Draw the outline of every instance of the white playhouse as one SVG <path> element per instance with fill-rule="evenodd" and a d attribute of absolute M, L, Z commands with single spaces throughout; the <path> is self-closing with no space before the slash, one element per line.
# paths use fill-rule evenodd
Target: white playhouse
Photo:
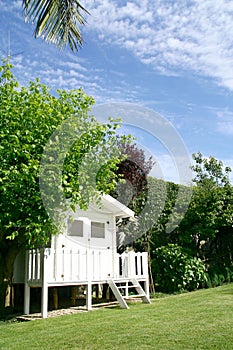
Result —
<path fill-rule="evenodd" d="M 51 247 L 38 250 L 31 250 L 26 253 L 26 258 L 20 253 L 16 259 L 14 269 L 14 283 L 24 283 L 24 313 L 29 315 L 30 309 L 30 291 L 31 287 L 41 287 L 41 313 L 43 318 L 47 318 L 48 306 L 48 287 L 71 286 L 86 286 L 86 308 L 91 311 L 92 305 L 92 285 L 108 284 L 116 298 L 122 308 L 128 308 L 126 301 L 129 295 L 134 291 L 134 297 L 140 297 L 144 302 L 149 303 L 148 263 L 147 252 L 138 253 L 131 251 L 121 254 L 117 253 L 116 220 L 123 218 L 134 218 L 134 212 L 109 195 L 104 195 L 101 200 L 102 206 L 90 205 L 88 210 L 85 211 L 78 208 L 75 212 L 71 211 L 67 215 L 64 233 L 52 237 L 51 242 Z"/>

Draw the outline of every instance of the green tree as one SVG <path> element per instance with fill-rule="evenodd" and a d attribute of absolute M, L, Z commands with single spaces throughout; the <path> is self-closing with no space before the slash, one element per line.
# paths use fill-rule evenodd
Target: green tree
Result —
<path fill-rule="evenodd" d="M 64 1 L 60 0 L 23 0 L 23 6 L 27 21 L 30 21 L 36 25 L 34 33 L 35 37 L 42 37 L 49 42 L 53 43 L 61 48 L 68 44 L 72 51 L 78 50 L 83 41 L 80 28 L 85 24 L 85 20 L 84 15 L 89 12 L 83 7 L 79 1 L 73 0 L 68 0 Z"/>
<path fill-rule="evenodd" d="M 229 185 L 230 185 L 229 175 L 231 171 L 231 168 L 227 166 L 225 168 L 222 161 L 217 159 L 212 156 L 208 158 L 203 157 L 200 151 L 199 153 L 193 154 L 193 158 L 195 163 L 192 167 L 193 172 L 194 170 L 195 176 L 193 182 L 200 185 L 202 184 L 205 185 L 208 183 L 211 187 L 215 186 L 219 187 L 223 187 Z"/>
<path fill-rule="evenodd" d="M 147 221 L 147 227 L 149 222 L 150 231 L 138 242 L 140 244 L 150 239 L 151 255 L 153 258 L 153 252 L 155 248 L 171 243 L 179 243 L 179 225 L 183 218 L 188 208 L 192 192 L 192 188 L 187 186 L 181 185 L 150 177 L 148 177 L 149 188 L 152 204 L 147 209 L 147 214 L 144 221 Z"/>
<path fill-rule="evenodd" d="M 47 87 L 38 81 L 30 82 L 28 87 L 20 87 L 11 72 L 11 65 L 7 64 L 0 68 L 0 136 L 1 140 L 0 151 L 0 246 L 0 309 L 3 309 L 6 288 L 11 283 L 14 259 L 19 251 L 28 247 L 34 247 L 43 246 L 48 243 L 51 235 L 57 233 L 59 226 L 55 213 L 61 214 L 63 210 L 67 208 L 67 198 L 72 208 L 75 203 L 86 209 L 90 201 L 99 199 L 102 192 L 110 192 L 116 184 L 116 174 L 117 164 L 122 160 L 119 156 L 115 131 L 119 123 L 113 120 L 106 124 L 101 124 L 88 114 L 94 102 L 93 98 L 86 95 L 82 89 L 67 91 L 57 91 L 57 97 L 50 94 Z"/>
<path fill-rule="evenodd" d="M 218 264 L 226 260 L 231 260 L 231 248 L 233 239 L 232 232 L 233 219 L 232 215 L 233 207 L 233 190 L 229 180 L 229 174 L 231 170 L 229 167 L 224 167 L 222 162 L 212 157 L 204 158 L 201 153 L 193 154 L 195 162 L 193 169 L 195 173 L 193 193 L 192 199 L 186 215 L 179 228 L 180 234 L 180 240 L 183 245 L 191 249 L 192 253 L 198 256 L 202 256 L 209 260 L 214 261 Z M 221 251 L 223 234 L 227 229 L 228 235 L 228 243 L 226 242 L 225 252 Z"/>

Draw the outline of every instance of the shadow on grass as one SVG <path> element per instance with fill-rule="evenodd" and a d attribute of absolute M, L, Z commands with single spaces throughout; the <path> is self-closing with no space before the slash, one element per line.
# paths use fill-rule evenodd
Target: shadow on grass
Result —
<path fill-rule="evenodd" d="M 8 307 L 1 311 L 0 316 L 0 325 L 2 324 L 9 323 L 18 322 L 17 320 L 17 316 L 21 315 L 22 313 L 15 309 L 11 307 Z"/>
<path fill-rule="evenodd" d="M 220 290 L 219 293 L 221 294 L 225 294 L 232 295 L 233 297 L 233 288 L 232 286 L 232 290 Z"/>

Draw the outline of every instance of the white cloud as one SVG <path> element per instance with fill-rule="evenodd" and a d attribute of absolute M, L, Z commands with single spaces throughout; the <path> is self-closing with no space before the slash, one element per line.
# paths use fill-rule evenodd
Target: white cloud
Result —
<path fill-rule="evenodd" d="M 219 131 L 224 134 L 227 135 L 233 135 L 233 120 L 231 121 L 227 121 L 219 122 L 218 125 L 218 131 Z"/>
<path fill-rule="evenodd" d="M 82 65 L 76 62 L 66 62 L 62 64 L 66 67 L 68 67 L 74 70 L 78 70 L 80 71 L 87 72 L 87 69 Z"/>
<path fill-rule="evenodd" d="M 20 10 L 18 9 L 22 9 L 22 1 L 18 0 L 13 1 L 9 2 L 0 0 L 0 7 L 2 11 L 14 11 L 15 9 Z"/>
<path fill-rule="evenodd" d="M 194 0 L 166 1 L 162 0 L 152 1 L 119 1 L 96 0 L 92 5 L 89 1 L 85 5 L 92 15 L 88 17 L 88 30 L 98 30 L 100 40 L 121 46 L 133 52 L 143 63 L 152 65 L 158 71 L 169 74 L 179 71 L 180 74 L 190 70 L 194 73 L 214 78 L 218 84 L 233 91 L 233 2 L 226 0 Z"/>
<path fill-rule="evenodd" d="M 217 130 L 221 133 L 227 135 L 233 135 L 233 112 L 227 109 L 216 112 L 218 113 L 217 114 L 218 119 L 217 124 Z"/>

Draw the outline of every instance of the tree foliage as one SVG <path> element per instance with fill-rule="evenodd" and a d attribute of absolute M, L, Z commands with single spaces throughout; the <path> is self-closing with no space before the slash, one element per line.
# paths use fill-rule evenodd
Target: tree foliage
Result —
<path fill-rule="evenodd" d="M 0 82 L 0 135 L 1 139 L 0 152 L 0 194 L 1 198 L 0 205 L 0 284 L 4 280 L 8 284 L 12 276 L 12 270 L 14 259 L 19 250 L 29 247 L 38 247 L 48 243 L 51 235 L 57 232 L 59 227 L 54 224 L 52 215 L 55 210 L 60 214 L 66 207 L 68 198 L 71 208 L 75 203 L 86 209 L 92 200 L 98 200 L 102 192 L 109 192 L 115 187 L 117 177 L 115 173 L 118 164 L 121 160 L 114 131 L 120 124 L 114 120 L 106 124 L 101 124 L 88 114 L 94 102 L 93 98 L 88 96 L 80 89 L 69 91 L 57 91 L 57 96 L 51 95 L 47 87 L 38 81 L 30 82 L 28 87 L 20 87 L 11 72 L 11 65 L 7 64 L 0 68 L 1 73 Z M 43 193 L 42 198 L 40 191 L 43 187 Z M 43 204 L 47 204 L 46 210 Z"/>
<path fill-rule="evenodd" d="M 230 167 L 224 167 L 222 162 L 212 157 L 204 158 L 200 152 L 193 155 L 195 162 L 193 166 L 194 176 L 194 185 L 192 189 L 193 193 L 188 209 L 181 223 L 170 233 L 166 233 L 162 225 L 160 231 L 158 225 L 154 226 L 151 240 L 152 252 L 151 251 L 154 277 L 156 284 L 159 278 L 157 268 L 162 266 L 161 255 L 158 255 L 158 250 L 160 246 L 164 246 L 167 253 L 170 248 L 169 244 L 177 244 L 189 256 L 195 258 L 201 258 L 205 264 L 208 274 L 208 285 L 216 285 L 223 282 L 232 280 L 233 266 L 233 219 L 232 215 L 233 209 L 233 190 L 229 179 Z M 161 218 L 163 223 L 173 219 L 168 215 L 174 215 L 174 211 L 165 209 L 172 207 L 172 198 L 175 198 L 176 185 L 170 186 L 171 192 L 167 197 L 171 199 L 165 205 Z M 170 283 L 169 276 L 174 270 L 174 263 L 169 265 L 172 270 L 166 276 L 167 266 L 162 275 L 165 283 Z M 168 263 L 170 254 L 164 260 L 164 264 Z M 178 284 L 179 279 L 177 275 L 173 282 Z M 182 200 L 178 204 L 177 209 L 182 206 Z M 191 263 L 192 269 L 196 267 Z M 171 283 L 170 288 L 173 288 Z"/>
<path fill-rule="evenodd" d="M 188 244 L 188 240 L 196 250 L 197 254 L 204 250 L 203 244 L 211 249 L 211 247 L 220 233 L 223 227 L 228 228 L 232 227 L 233 223 L 232 210 L 233 212 L 233 190 L 229 180 L 230 167 L 224 168 L 222 162 L 217 160 L 213 157 L 205 158 L 199 153 L 193 157 L 197 163 L 192 167 L 196 175 L 194 179 L 195 185 L 193 191 L 193 196 L 189 208 L 185 217 L 181 224 L 179 229 L 182 234 L 183 240 L 183 244 Z"/>
<path fill-rule="evenodd" d="M 147 177 L 153 167 L 155 163 L 150 156 L 147 160 L 143 150 L 137 147 L 135 143 L 130 142 L 126 142 L 119 139 L 118 144 L 119 149 L 121 150 L 122 160 L 120 163 L 116 172 L 119 180 L 119 185 L 115 194 L 121 202 L 126 204 L 134 210 L 136 214 L 140 211 L 143 205 L 142 201 L 146 194 L 148 189 L 147 182 Z"/>
<path fill-rule="evenodd" d="M 212 184 L 212 186 L 222 187 L 228 185 L 230 185 L 229 177 L 230 171 L 231 173 L 231 168 L 227 166 L 225 168 L 222 161 L 217 159 L 212 156 L 208 158 L 203 157 L 203 155 L 199 152 L 195 154 L 193 154 L 193 158 L 195 162 L 195 164 L 191 167 L 195 174 L 194 180 L 192 181 L 198 185 L 205 185 L 208 183 L 209 185 Z"/>
<path fill-rule="evenodd" d="M 154 199 L 153 204 L 147 212 L 143 222 L 149 222 L 153 221 L 153 223 L 143 236 L 138 239 L 135 245 L 136 249 L 142 250 L 147 250 L 150 256 L 154 283 L 162 285 L 162 278 L 167 286 L 162 288 L 170 291 L 181 288 L 185 289 L 185 283 L 188 288 L 196 288 L 195 283 L 188 287 L 187 282 L 181 284 L 180 277 L 176 276 L 172 284 L 169 275 L 174 269 L 172 254 L 168 254 L 164 258 L 164 262 L 161 261 L 162 257 L 158 252 L 161 246 L 168 253 L 171 244 L 176 245 L 175 251 L 182 249 L 182 254 L 186 254 L 192 261 L 185 260 L 190 267 L 190 271 L 198 269 L 199 263 L 196 259 L 202 259 L 206 267 L 208 274 L 208 286 L 213 282 L 215 286 L 217 281 L 228 281 L 232 279 L 233 271 L 233 219 L 232 215 L 233 209 L 233 190 L 229 179 L 229 175 L 231 170 L 229 167 L 224 167 L 222 162 L 212 157 L 204 158 L 200 152 L 193 155 L 195 162 L 193 166 L 194 176 L 193 185 L 189 186 L 180 185 L 152 178 L 147 178 L 150 184 L 150 192 Z M 171 270 L 166 276 L 167 269 L 162 271 L 162 264 L 164 269 L 169 260 Z M 190 192 L 191 190 L 192 196 L 190 201 Z M 139 229 L 136 225 L 135 230 Z M 147 199 L 145 195 L 145 203 Z"/>

